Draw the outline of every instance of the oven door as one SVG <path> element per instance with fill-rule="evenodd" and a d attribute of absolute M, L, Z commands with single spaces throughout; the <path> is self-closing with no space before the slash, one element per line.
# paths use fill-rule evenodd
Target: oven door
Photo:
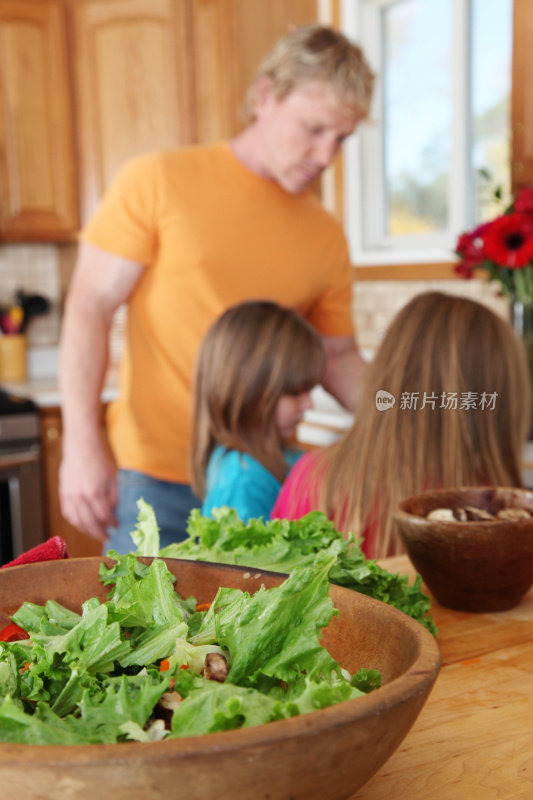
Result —
<path fill-rule="evenodd" d="M 41 469 L 41 456 L 39 444 L 31 444 L 27 449 L 11 451 L 4 449 L 0 451 L 0 564 L 6 563 L 24 552 L 45 541 L 43 499 Z"/>

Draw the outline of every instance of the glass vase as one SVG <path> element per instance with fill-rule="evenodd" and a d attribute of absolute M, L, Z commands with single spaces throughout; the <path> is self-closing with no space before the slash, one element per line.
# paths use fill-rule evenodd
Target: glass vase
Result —
<path fill-rule="evenodd" d="M 516 334 L 523 340 L 527 355 L 531 382 L 533 392 L 533 302 L 524 302 L 517 300 L 513 300 L 510 305 L 511 313 L 511 321 Z M 532 424 L 530 428 L 529 439 L 533 439 L 533 416 L 532 418 Z"/>

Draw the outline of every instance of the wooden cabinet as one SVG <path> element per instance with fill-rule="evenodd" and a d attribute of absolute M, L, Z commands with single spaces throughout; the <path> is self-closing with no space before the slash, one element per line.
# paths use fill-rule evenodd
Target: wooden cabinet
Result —
<path fill-rule="evenodd" d="M 191 3 L 187 0 L 74 0 L 68 4 L 73 33 L 72 50 L 78 130 L 81 193 L 80 200 L 82 223 L 88 219 L 117 171 L 128 159 L 141 153 L 160 148 L 172 148 L 195 140 L 189 28 Z"/>
<path fill-rule="evenodd" d="M 154 149 L 230 137 L 240 128 L 242 100 L 260 58 L 286 28 L 316 19 L 320 8 L 327 9 L 335 25 L 339 22 L 339 0 L 320 3 L 316 0 L 0 0 L 0 241 L 75 241 L 80 222 L 85 223 L 120 166 L 132 156 Z M 533 3 L 529 0 L 514 0 L 514 12 L 512 185 L 515 190 L 533 181 L 533 86 L 529 78 L 532 72 Z"/>
<path fill-rule="evenodd" d="M 0 0 L 0 179 L 1 183 L 0 240 L 74 241 L 80 224 L 86 223 L 119 168 L 132 157 L 151 150 L 230 137 L 240 129 L 243 96 L 260 58 L 287 27 L 317 19 L 317 0 L 84 0 Z"/>
<path fill-rule="evenodd" d="M 69 7 L 73 22 L 73 53 L 76 105 L 79 141 L 82 223 L 88 219 L 117 171 L 129 158 L 150 150 L 175 147 L 189 143 L 214 141 L 234 135 L 241 128 L 240 109 L 245 89 L 251 80 L 259 58 L 287 26 L 317 19 L 317 0 L 254 2 L 247 0 L 76 0 L 70 0 Z"/>
<path fill-rule="evenodd" d="M 512 137 L 511 178 L 513 191 L 516 192 L 527 184 L 533 184 L 533 80 L 533 51 L 531 44 L 533 33 L 533 3 L 529 0 L 514 0 L 512 95 L 511 103 Z"/>
<path fill-rule="evenodd" d="M 63 538 L 67 544 L 68 550 L 71 557 L 95 556 L 102 554 L 102 547 L 100 543 L 73 527 L 61 514 L 58 489 L 58 476 L 62 453 L 62 430 L 61 413 L 59 408 L 51 408 L 41 411 L 41 428 L 43 463 L 43 473 L 45 500 L 46 530 L 48 537 L 57 535 Z"/>
<path fill-rule="evenodd" d="M 0 0 L 0 241 L 33 240 L 65 241 L 73 238 L 78 228 L 78 204 L 71 96 L 69 76 L 64 4 L 58 0 Z"/>
<path fill-rule="evenodd" d="M 191 4 L 190 25 L 193 91 L 193 102 L 195 122 L 195 141 L 206 142 L 233 136 L 242 126 L 241 111 L 245 93 L 252 81 L 259 62 L 271 47 L 274 41 L 290 27 L 317 20 L 317 0 L 262 0 L 251 3 L 247 0 L 199 0 Z"/>

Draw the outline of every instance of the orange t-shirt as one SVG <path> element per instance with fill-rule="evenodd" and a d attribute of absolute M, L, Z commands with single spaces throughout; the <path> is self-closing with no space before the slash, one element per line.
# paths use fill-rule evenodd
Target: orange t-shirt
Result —
<path fill-rule="evenodd" d="M 140 471 L 161 479 L 188 483 L 187 454 L 189 448 L 192 378 L 197 348 L 208 327 L 229 306 L 245 299 L 270 299 L 300 311 L 323 335 L 346 336 L 353 334 L 351 307 L 351 274 L 347 245 L 340 224 L 323 209 L 311 191 L 295 195 L 249 171 L 234 157 L 228 142 L 142 156 L 127 164 L 111 186 L 98 210 L 81 234 L 84 241 L 147 267 L 129 303 L 119 399 L 110 408 L 108 418 L 110 439 L 119 466 Z"/>

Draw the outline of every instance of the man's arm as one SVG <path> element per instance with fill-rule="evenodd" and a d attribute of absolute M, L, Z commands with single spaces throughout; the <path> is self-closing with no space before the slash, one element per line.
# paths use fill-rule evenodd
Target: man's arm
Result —
<path fill-rule="evenodd" d="M 325 376 L 323 382 L 324 388 L 332 395 L 348 410 L 354 411 L 355 406 L 357 386 L 367 364 L 360 354 L 353 337 L 322 337 L 328 357 Z"/>
<path fill-rule="evenodd" d="M 59 473 L 61 510 L 66 519 L 75 526 L 101 541 L 106 540 L 106 527 L 115 522 L 114 511 L 117 499 L 116 468 L 102 440 L 101 423 L 101 393 L 108 365 L 108 339 L 113 316 L 117 308 L 128 299 L 140 279 L 144 269 L 143 265 L 113 255 L 83 242 L 67 296 L 62 326 L 60 349 L 59 382 L 62 405 L 63 429 L 63 458 Z"/>

